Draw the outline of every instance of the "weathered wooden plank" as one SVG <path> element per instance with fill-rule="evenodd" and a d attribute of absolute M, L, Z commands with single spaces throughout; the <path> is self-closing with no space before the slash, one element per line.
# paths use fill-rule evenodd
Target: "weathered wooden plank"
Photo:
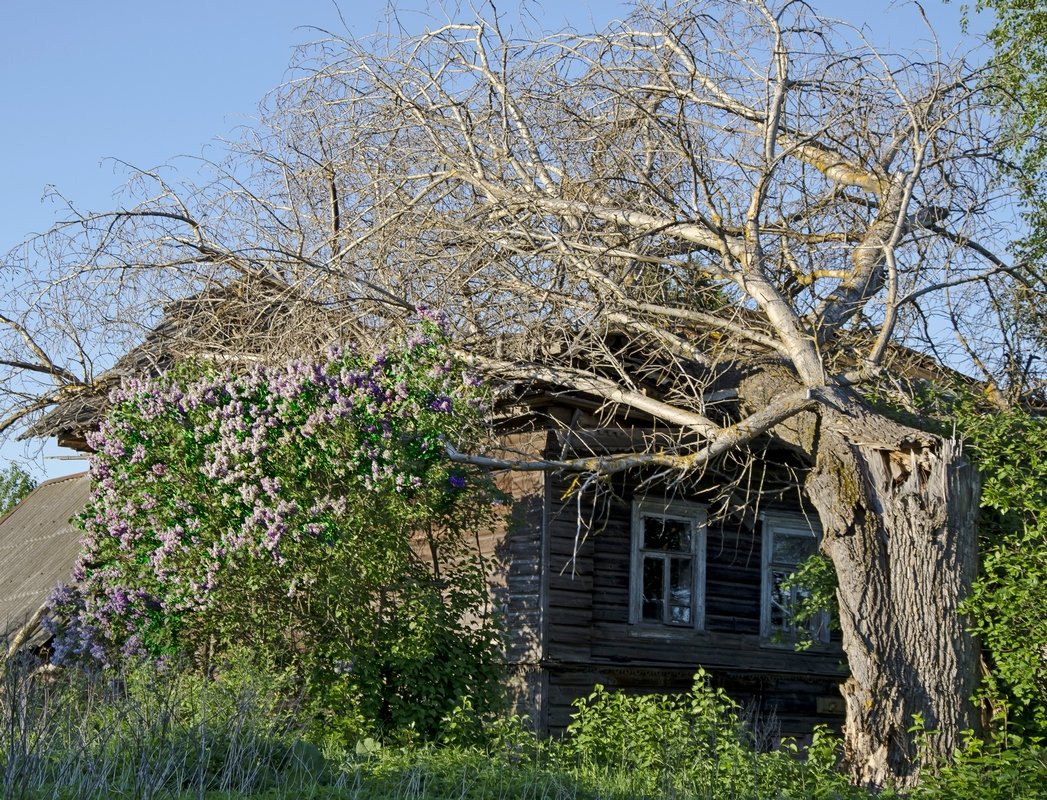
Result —
<path fill-rule="evenodd" d="M 841 675 L 842 652 L 834 648 L 798 652 L 786 647 L 769 646 L 761 642 L 758 636 L 743 636 L 726 633 L 711 634 L 680 629 L 664 633 L 659 630 L 649 632 L 629 631 L 630 626 L 597 621 L 593 624 L 599 631 L 591 646 L 594 663 L 633 663 L 638 666 L 657 665 L 694 669 L 701 665 L 716 669 L 742 669 L 824 675 Z"/>

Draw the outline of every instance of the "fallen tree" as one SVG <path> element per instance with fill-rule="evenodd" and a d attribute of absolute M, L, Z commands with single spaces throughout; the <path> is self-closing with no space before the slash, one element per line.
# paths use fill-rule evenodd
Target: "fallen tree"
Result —
<path fill-rule="evenodd" d="M 980 342 L 995 286 L 1021 273 L 985 246 L 1001 196 L 994 162 L 1005 144 L 987 111 L 977 72 L 961 60 L 877 53 L 855 32 L 818 18 L 803 4 L 714 2 L 638 8 L 630 19 L 599 33 L 517 37 L 493 17 L 382 41 L 329 40 L 306 52 L 302 75 L 269 98 L 267 127 L 242 143 L 203 186 L 170 186 L 156 174 L 139 175 L 133 208 L 76 218 L 35 243 L 22 263 L 36 290 L 24 306 L 4 314 L 11 349 L 7 428 L 94 385 L 92 346 L 83 335 L 105 317 L 115 331 L 150 318 L 131 310 L 257 274 L 287 288 L 286 304 L 301 320 L 332 319 L 331 338 L 367 343 L 423 305 L 447 310 L 461 359 L 511 389 L 537 384 L 589 399 L 610 418 L 636 411 L 676 434 L 672 442 L 611 457 L 512 465 L 604 475 L 642 466 L 679 479 L 747 454 L 769 436 L 788 444 L 807 461 L 803 488 L 822 519 L 822 551 L 833 561 L 848 661 L 846 759 L 856 781 L 912 783 L 918 769 L 912 721 L 921 720 L 931 750 L 947 757 L 978 720 L 970 699 L 977 681 L 978 650 L 957 610 L 974 577 L 978 480 L 959 443 L 890 417 L 868 398 L 941 373 L 943 334 L 956 331 L 976 365 L 991 373 L 992 351 Z M 266 326 L 272 353 L 303 349 L 299 325 Z M 205 323 L 186 327 L 209 352 L 232 348 Z M 741 484 L 724 486 L 725 506 L 757 501 Z M 455 453 L 459 460 L 493 463 L 482 453 Z M 34 253 L 55 266 L 47 277 Z"/>

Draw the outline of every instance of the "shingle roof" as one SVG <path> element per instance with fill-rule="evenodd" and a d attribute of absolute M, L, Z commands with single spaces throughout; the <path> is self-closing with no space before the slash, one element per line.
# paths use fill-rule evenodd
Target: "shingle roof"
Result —
<path fill-rule="evenodd" d="M 82 473 L 50 480 L 39 486 L 0 521 L 0 636 L 11 637 L 46 599 L 56 585 L 67 581 L 80 549 L 80 542 L 83 535 L 73 520 L 86 504 L 90 488 L 89 473 Z"/>

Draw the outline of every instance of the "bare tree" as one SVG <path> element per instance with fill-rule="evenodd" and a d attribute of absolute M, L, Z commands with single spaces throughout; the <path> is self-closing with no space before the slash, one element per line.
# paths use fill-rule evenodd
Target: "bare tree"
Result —
<path fill-rule="evenodd" d="M 543 385 L 592 399 L 608 416 L 639 412 L 676 436 L 654 447 L 601 457 L 514 465 L 602 474 L 648 466 L 681 480 L 771 437 L 792 446 L 807 462 L 804 489 L 822 520 L 824 552 L 835 564 L 844 641 L 852 675 L 845 685 L 847 759 L 856 779 L 871 784 L 915 779 L 913 717 L 920 714 L 935 750 L 948 755 L 978 720 L 969 700 L 976 686 L 978 650 L 956 609 L 974 577 L 978 480 L 957 443 L 887 417 L 866 399 L 870 389 L 889 390 L 898 374 L 927 373 L 931 345 L 941 350 L 955 326 L 983 320 L 986 288 L 1016 273 L 980 241 L 993 236 L 993 210 L 1006 201 L 993 164 L 1001 147 L 974 73 L 963 61 L 878 54 L 853 30 L 817 17 L 804 3 L 749 0 L 638 8 L 630 19 L 601 33 L 517 37 L 492 18 L 368 42 L 331 39 L 304 52 L 299 78 L 269 98 L 267 128 L 240 144 L 204 185 L 171 188 L 157 174 L 143 174 L 128 210 L 76 218 L 26 253 L 22 306 L 6 313 L 10 405 L 7 424 L 92 383 L 98 342 L 129 321 L 149 327 L 157 301 L 255 275 L 289 288 L 286 300 L 344 322 L 339 336 L 365 337 L 398 323 L 420 304 L 449 311 L 464 358 L 495 380 Z M 303 348 L 289 325 L 273 327 L 281 353 Z M 25 387 L 27 374 L 48 384 Z"/>

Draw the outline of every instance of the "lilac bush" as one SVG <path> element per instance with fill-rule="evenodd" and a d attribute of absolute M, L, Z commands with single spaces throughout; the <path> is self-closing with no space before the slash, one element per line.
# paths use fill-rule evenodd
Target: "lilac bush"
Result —
<path fill-rule="evenodd" d="M 106 421 L 91 438 L 93 492 L 80 521 L 86 533 L 72 588 L 61 588 L 52 599 L 51 627 L 56 631 L 55 658 L 111 667 L 131 659 L 191 656 L 202 668 L 219 651 L 244 645 L 270 663 L 295 669 L 319 724 L 348 736 L 409 726 L 428 733 L 463 694 L 494 698 L 498 641 L 488 606 L 484 560 L 470 546 L 474 530 L 492 523 L 492 505 L 500 500 L 484 473 L 447 460 L 444 440 L 460 444 L 477 434 L 484 410 L 482 389 L 450 356 L 439 324 L 425 320 L 401 347 L 369 359 L 350 351 L 332 350 L 326 363 L 294 362 L 280 368 L 261 367 L 236 375 L 191 365 L 157 382 L 130 382 L 113 393 Z"/>

